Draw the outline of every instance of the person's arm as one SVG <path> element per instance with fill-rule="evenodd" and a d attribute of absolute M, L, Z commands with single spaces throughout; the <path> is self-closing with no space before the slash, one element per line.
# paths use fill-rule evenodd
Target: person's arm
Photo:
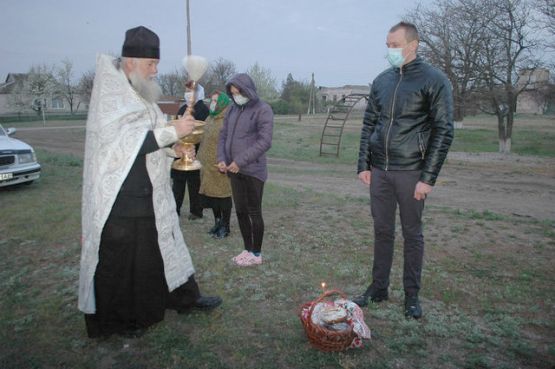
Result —
<path fill-rule="evenodd" d="M 260 111 L 256 120 L 256 129 L 257 129 L 255 142 L 238 156 L 234 161 L 237 165 L 240 168 L 258 159 L 263 154 L 271 148 L 273 133 L 273 112 L 270 106 L 265 104 L 263 108 Z"/>
<path fill-rule="evenodd" d="M 367 185 L 369 185 L 371 180 L 371 161 L 370 138 L 375 128 L 379 114 L 376 102 L 374 87 L 376 83 L 373 83 L 363 120 L 363 125 L 361 130 L 361 134 L 359 150 L 359 155 L 357 169 L 358 176 L 361 181 Z"/>
<path fill-rule="evenodd" d="M 138 155 L 145 155 L 149 153 L 153 152 L 159 149 L 160 147 L 152 130 L 151 130 L 149 131 L 148 131 L 144 141 L 139 151 Z"/>
<path fill-rule="evenodd" d="M 229 118 L 230 114 L 229 114 L 231 110 L 225 115 L 222 127 L 219 133 L 219 135 L 217 147 L 217 162 L 220 163 L 224 163 L 223 167 L 225 167 L 226 156 L 225 155 L 225 147 L 227 139 L 228 133 Z M 221 164 L 219 168 L 222 168 Z"/>
<path fill-rule="evenodd" d="M 429 116 L 432 121 L 431 132 L 426 152 L 423 169 L 421 174 L 420 181 L 430 186 L 434 185 L 442 166 L 454 137 L 453 116 L 453 103 L 452 88 L 450 83 L 446 77 L 442 76 L 442 78 L 432 86 L 430 93 L 430 101 Z"/>
<path fill-rule="evenodd" d="M 184 117 L 171 121 L 169 125 L 165 127 L 156 128 L 147 134 L 147 138 L 149 141 L 148 147 L 144 149 L 151 150 L 146 153 L 154 151 L 160 148 L 166 148 L 172 145 L 179 140 L 179 138 L 186 136 L 194 130 L 194 119 L 187 115 Z M 152 142 L 148 137 L 151 133 L 156 141 Z M 154 148 L 155 143 L 157 147 Z M 170 156 L 176 156 L 175 154 Z"/>

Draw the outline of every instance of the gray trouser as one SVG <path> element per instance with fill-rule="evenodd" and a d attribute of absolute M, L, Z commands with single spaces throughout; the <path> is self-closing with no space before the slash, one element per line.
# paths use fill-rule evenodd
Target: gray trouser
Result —
<path fill-rule="evenodd" d="M 424 200 L 414 200 L 414 192 L 416 184 L 419 180 L 421 171 L 385 171 L 372 167 L 370 192 L 371 204 L 371 211 L 374 222 L 374 255 L 372 275 L 374 287 L 381 289 L 389 287 L 394 248 L 396 209 L 398 203 L 404 242 L 403 286 L 406 294 L 410 295 L 417 294 L 420 288 L 424 246 L 424 241 L 422 231 L 422 215 L 424 207 Z"/>

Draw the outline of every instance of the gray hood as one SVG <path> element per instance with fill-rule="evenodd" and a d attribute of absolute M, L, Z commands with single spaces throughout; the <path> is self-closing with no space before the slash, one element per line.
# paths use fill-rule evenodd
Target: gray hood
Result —
<path fill-rule="evenodd" d="M 243 95 L 249 98 L 247 105 L 255 103 L 259 100 L 254 82 L 251 77 L 247 74 L 243 73 L 238 73 L 231 77 L 226 84 L 226 91 L 229 97 L 233 97 L 230 90 L 232 85 L 239 89 Z"/>

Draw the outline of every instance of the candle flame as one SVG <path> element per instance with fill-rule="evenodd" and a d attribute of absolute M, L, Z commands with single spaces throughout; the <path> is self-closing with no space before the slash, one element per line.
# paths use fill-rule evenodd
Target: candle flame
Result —
<path fill-rule="evenodd" d="M 321 285 L 324 290 L 326 286 L 326 283 L 324 282 L 322 282 Z"/>

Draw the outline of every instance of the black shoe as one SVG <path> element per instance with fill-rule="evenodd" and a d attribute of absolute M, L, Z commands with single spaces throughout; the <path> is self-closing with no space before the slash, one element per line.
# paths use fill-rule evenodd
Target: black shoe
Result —
<path fill-rule="evenodd" d="M 421 318 L 422 314 L 422 309 L 419 302 L 418 296 L 416 295 L 411 296 L 405 295 L 405 309 L 404 313 L 406 318 L 410 319 L 411 318 L 417 319 Z"/>
<path fill-rule="evenodd" d="M 134 329 L 127 329 L 123 331 L 118 333 L 119 336 L 126 338 L 138 338 L 142 336 L 146 333 L 147 329 L 148 328 L 136 328 Z"/>
<path fill-rule="evenodd" d="M 213 227 L 208 231 L 208 234 L 213 235 L 215 235 L 217 231 L 221 226 L 221 218 L 215 218 L 215 223 Z"/>
<path fill-rule="evenodd" d="M 198 309 L 205 310 L 209 310 L 213 309 L 217 307 L 222 303 L 222 299 L 218 296 L 202 296 L 197 299 L 193 305 L 193 307 Z"/>
<path fill-rule="evenodd" d="M 377 303 L 388 299 L 388 289 L 377 289 L 371 284 L 363 294 L 355 297 L 351 300 L 361 307 L 364 307 L 368 305 L 368 299 L 370 299 L 372 303 Z"/>
<path fill-rule="evenodd" d="M 188 217 L 188 220 L 194 220 L 201 219 L 203 217 L 202 214 L 200 215 L 195 214 L 191 213 L 190 213 Z"/>
<path fill-rule="evenodd" d="M 230 228 L 229 225 L 221 225 L 212 236 L 217 239 L 222 239 L 229 236 L 230 232 Z"/>

